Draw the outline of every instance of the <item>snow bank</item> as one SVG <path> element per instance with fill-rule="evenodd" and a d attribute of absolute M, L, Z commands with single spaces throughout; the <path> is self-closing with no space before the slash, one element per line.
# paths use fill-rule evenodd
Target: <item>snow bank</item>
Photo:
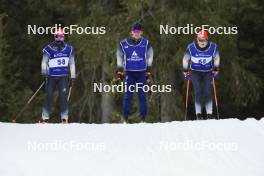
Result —
<path fill-rule="evenodd" d="M 260 176 L 264 175 L 264 119 L 259 121 L 252 119 L 241 121 L 234 119 L 227 120 L 212 120 L 146 124 L 22 124 L 0 123 L 0 176 L 7 176 L 111 176 L 213 176 Z"/>

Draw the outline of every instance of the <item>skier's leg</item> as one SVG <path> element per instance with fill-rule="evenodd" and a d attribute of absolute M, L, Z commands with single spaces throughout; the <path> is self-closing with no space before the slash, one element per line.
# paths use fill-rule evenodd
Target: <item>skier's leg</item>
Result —
<path fill-rule="evenodd" d="M 201 109 L 203 109 L 205 107 L 206 101 L 205 102 L 206 94 L 206 80 L 207 82 L 206 77 L 206 72 L 201 72 L 200 82 L 201 92 Z M 206 120 L 206 117 L 205 118 Z"/>
<path fill-rule="evenodd" d="M 50 112 L 50 108 L 53 100 L 53 93 L 56 86 L 56 78 L 54 77 L 49 77 L 47 83 L 45 84 L 47 84 L 46 88 L 47 94 L 44 101 L 44 104 L 42 108 L 42 118 L 45 122 L 46 121 L 49 119 Z"/>
<path fill-rule="evenodd" d="M 146 84 L 146 79 L 145 72 L 139 72 L 141 73 L 137 73 L 137 75 L 136 82 L 140 85 L 137 87 L 139 87 L 138 91 L 137 95 L 138 93 L 139 104 L 139 108 L 142 122 L 143 121 L 145 121 L 145 119 L 147 112 L 147 103 L 145 93 L 143 90 L 143 86 Z"/>
<path fill-rule="evenodd" d="M 59 79 L 58 91 L 59 91 L 60 108 L 61 115 L 61 119 L 67 121 L 68 119 L 68 111 L 69 113 L 68 106 L 67 96 L 68 94 L 68 77 L 64 76 L 61 76 Z"/>
<path fill-rule="evenodd" d="M 191 78 L 194 89 L 195 95 L 195 111 L 197 116 L 200 116 L 202 111 L 201 112 L 202 107 L 201 102 L 202 91 L 201 82 L 201 74 L 203 73 L 195 71 L 194 71 L 192 72 L 192 76 Z"/>
<path fill-rule="evenodd" d="M 135 82 L 134 77 L 134 73 L 132 72 L 126 72 L 125 76 L 126 90 L 125 95 L 123 101 L 123 114 L 126 121 L 130 112 L 131 106 L 131 102 L 133 95 L 134 88 L 131 86 L 133 86 Z"/>
<path fill-rule="evenodd" d="M 209 73 L 205 73 L 204 78 L 204 92 L 205 102 L 206 112 L 208 116 L 208 118 L 211 118 L 213 111 L 212 94 L 212 79 L 211 72 L 207 72 Z"/>

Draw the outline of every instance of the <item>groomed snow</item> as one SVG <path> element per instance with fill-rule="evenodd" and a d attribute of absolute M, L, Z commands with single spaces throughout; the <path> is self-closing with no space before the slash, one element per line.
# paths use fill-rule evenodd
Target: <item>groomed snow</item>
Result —
<path fill-rule="evenodd" d="M 0 123 L 0 176 L 264 176 L 264 119 L 259 121 L 252 119 L 248 119 L 244 121 L 240 121 L 236 119 L 229 119 L 227 120 L 212 120 L 146 124 L 22 124 Z"/>

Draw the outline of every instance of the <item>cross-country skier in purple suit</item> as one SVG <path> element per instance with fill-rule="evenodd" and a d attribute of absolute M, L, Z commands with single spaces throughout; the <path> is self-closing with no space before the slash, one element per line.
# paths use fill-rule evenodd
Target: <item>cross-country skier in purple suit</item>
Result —
<path fill-rule="evenodd" d="M 202 109 L 205 104 L 206 111 L 208 119 L 212 118 L 213 109 L 212 98 L 212 79 L 218 76 L 219 72 L 220 62 L 220 58 L 217 46 L 214 42 L 208 40 L 208 35 L 207 31 L 200 31 L 197 35 L 197 37 L 195 41 L 189 44 L 184 55 L 183 60 L 183 68 L 185 81 L 191 79 L 194 88 L 195 96 L 195 110 L 197 119 L 203 119 L 202 114 Z"/>
<path fill-rule="evenodd" d="M 139 105 L 141 120 L 143 123 L 146 117 L 147 111 L 147 104 L 145 94 L 142 88 L 147 82 L 151 75 L 151 72 L 150 72 L 153 60 L 153 50 L 148 40 L 142 37 L 143 32 L 142 27 L 140 23 L 136 23 L 132 25 L 131 33 L 131 37 L 128 38 L 121 41 L 117 50 L 117 71 L 118 77 L 122 79 L 124 77 L 127 88 L 138 83 L 139 87 L 138 91 Z M 123 103 L 123 114 L 125 122 L 127 122 L 131 107 L 131 103 L 133 95 L 133 90 L 128 89 L 125 95 Z"/>
<path fill-rule="evenodd" d="M 68 103 L 67 99 L 68 93 L 68 78 L 70 73 L 70 86 L 72 86 L 75 79 L 76 79 L 75 66 L 75 61 L 73 53 L 73 47 L 69 44 L 64 42 L 65 37 L 62 29 L 57 30 L 54 36 L 55 41 L 48 45 L 43 49 L 43 57 L 41 67 L 41 73 L 44 78 L 46 82 L 47 93 L 42 110 L 42 123 L 48 123 L 50 116 L 50 110 L 53 99 L 53 93 L 54 91 L 58 86 L 61 117 L 62 123 L 68 123 Z"/>

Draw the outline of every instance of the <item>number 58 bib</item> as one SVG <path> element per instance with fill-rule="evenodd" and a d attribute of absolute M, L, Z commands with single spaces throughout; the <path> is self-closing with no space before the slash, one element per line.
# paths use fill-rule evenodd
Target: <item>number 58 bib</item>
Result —
<path fill-rule="evenodd" d="M 54 50 L 49 44 L 48 46 L 44 48 L 43 52 L 46 52 L 49 56 L 49 60 L 48 64 L 49 68 L 49 75 L 52 76 L 66 76 L 68 75 L 68 71 L 69 59 L 71 55 L 72 51 L 72 46 L 71 46 L 68 44 L 66 44 L 64 49 L 60 51 Z"/>

